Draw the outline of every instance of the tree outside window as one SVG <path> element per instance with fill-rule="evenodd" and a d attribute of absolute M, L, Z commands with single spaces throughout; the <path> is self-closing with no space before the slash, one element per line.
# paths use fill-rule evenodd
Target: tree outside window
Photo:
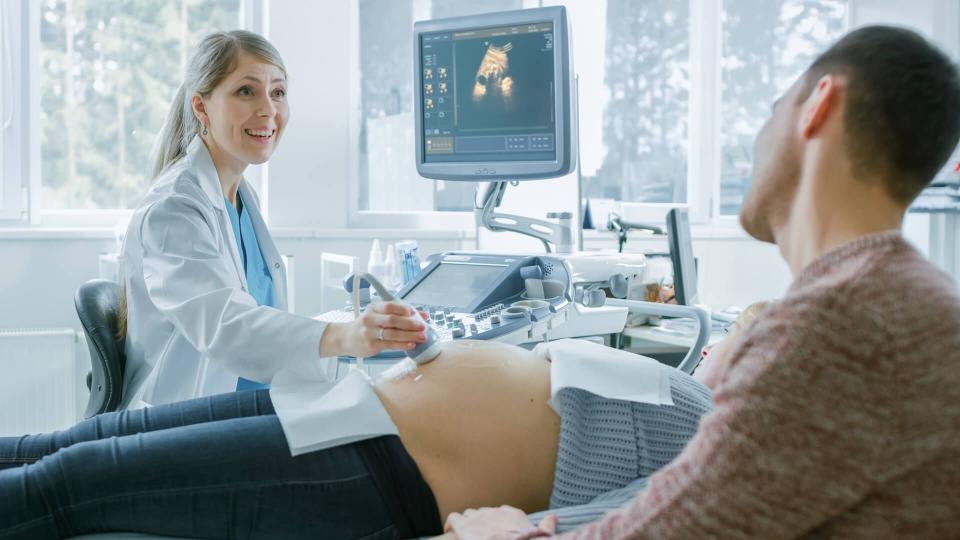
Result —
<path fill-rule="evenodd" d="M 205 35 L 215 30 L 233 30 L 239 26 L 240 0 L 140 0 L 133 2 L 118 0 L 44 0 L 41 9 L 41 176 L 43 209 L 51 210 L 98 209 L 125 209 L 134 207 L 149 186 L 153 145 L 183 74 L 189 54 Z"/>
<path fill-rule="evenodd" d="M 725 0 L 723 14 L 722 97 L 722 157 L 719 206 L 721 215 L 737 214 L 750 184 L 753 142 L 757 133 L 771 113 L 771 105 L 809 65 L 815 58 L 843 33 L 846 27 L 846 2 L 842 0 Z"/>

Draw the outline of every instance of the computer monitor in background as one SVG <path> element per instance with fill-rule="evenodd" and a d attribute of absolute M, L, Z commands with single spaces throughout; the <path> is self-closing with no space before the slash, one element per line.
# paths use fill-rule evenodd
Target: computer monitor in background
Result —
<path fill-rule="evenodd" d="M 419 175 L 432 179 L 474 181 L 532 180 L 561 176 L 570 173 L 575 167 L 575 127 L 572 123 L 572 68 L 566 12 L 563 6 L 531 9 L 416 22 L 414 28 L 416 162 Z"/>
<path fill-rule="evenodd" d="M 673 270 L 674 292 L 677 303 L 681 305 L 692 305 L 698 303 L 697 292 L 697 272 L 692 247 L 689 218 L 687 209 L 674 208 L 668 212 L 666 221 L 671 260 Z"/>

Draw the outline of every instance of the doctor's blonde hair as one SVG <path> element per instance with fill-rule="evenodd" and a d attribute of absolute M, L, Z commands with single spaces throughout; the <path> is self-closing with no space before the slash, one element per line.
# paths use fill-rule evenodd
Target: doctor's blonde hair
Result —
<path fill-rule="evenodd" d="M 227 32 L 216 32 L 206 36 L 193 53 L 188 63 L 182 84 L 178 88 L 154 148 L 154 163 L 150 178 L 155 179 L 171 165 L 183 157 L 190 143 L 203 127 L 193 111 L 191 98 L 196 94 L 206 98 L 235 68 L 240 54 L 247 53 L 280 69 L 286 78 L 287 73 L 280 54 L 271 43 L 258 34 L 243 30 L 235 30 Z M 125 277 L 120 275 L 120 304 L 117 337 L 120 341 L 126 338 L 127 327 L 127 309 Z"/>

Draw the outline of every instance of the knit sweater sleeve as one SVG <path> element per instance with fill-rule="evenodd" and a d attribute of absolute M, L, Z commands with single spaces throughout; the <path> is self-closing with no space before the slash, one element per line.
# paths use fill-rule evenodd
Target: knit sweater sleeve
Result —
<path fill-rule="evenodd" d="M 883 333 L 876 317 L 836 295 L 807 302 L 801 300 L 772 307 L 732 352 L 735 359 L 716 390 L 714 411 L 705 416 L 697 433 L 678 458 L 650 478 L 648 487 L 622 508 L 568 534 L 569 538 L 783 538 L 800 536 L 854 505 L 870 491 L 880 468 L 877 449 L 890 442 L 891 405 L 897 398 L 889 382 L 889 363 L 880 358 Z"/>

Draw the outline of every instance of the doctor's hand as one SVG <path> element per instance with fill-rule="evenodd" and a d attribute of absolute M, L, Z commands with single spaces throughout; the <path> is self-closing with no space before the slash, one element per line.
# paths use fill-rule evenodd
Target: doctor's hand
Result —
<path fill-rule="evenodd" d="M 396 349 L 407 350 L 412 349 L 415 345 L 426 341 L 426 325 L 421 315 L 411 308 L 398 302 L 384 302 L 368 305 L 361 317 L 348 323 L 330 323 L 324 332 L 320 344 L 320 357 L 343 355 L 361 357 L 371 356 L 387 349 Z"/>
<path fill-rule="evenodd" d="M 547 515 L 536 528 L 530 523 L 525 513 L 519 509 L 504 505 L 497 508 L 468 509 L 462 514 L 454 512 L 449 515 L 444 528 L 444 532 L 453 532 L 458 540 L 523 540 L 541 537 L 551 537 L 556 533 L 557 515 Z"/>

